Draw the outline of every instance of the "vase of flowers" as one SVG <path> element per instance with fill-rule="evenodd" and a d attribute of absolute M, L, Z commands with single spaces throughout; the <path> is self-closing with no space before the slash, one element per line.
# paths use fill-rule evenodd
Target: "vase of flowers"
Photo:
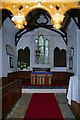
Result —
<path fill-rule="evenodd" d="M 25 67 L 26 69 L 26 63 L 23 61 L 18 61 L 17 63 L 17 67 L 18 69 L 23 70 Z"/>

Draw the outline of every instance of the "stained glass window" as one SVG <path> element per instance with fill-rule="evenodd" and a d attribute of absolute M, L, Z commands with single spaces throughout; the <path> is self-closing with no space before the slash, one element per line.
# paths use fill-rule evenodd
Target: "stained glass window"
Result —
<path fill-rule="evenodd" d="M 35 63 L 38 64 L 49 64 L 49 40 L 42 35 L 40 35 L 38 39 L 35 39 L 34 44 L 35 42 L 34 48 L 35 46 Z M 38 51 L 38 55 L 37 53 Z"/>

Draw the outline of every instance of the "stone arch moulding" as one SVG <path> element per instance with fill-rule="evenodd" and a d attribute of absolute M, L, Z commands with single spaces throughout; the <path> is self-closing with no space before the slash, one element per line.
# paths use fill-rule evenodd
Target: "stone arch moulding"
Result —
<path fill-rule="evenodd" d="M 56 24 L 56 17 L 57 19 L 57 21 L 58 25 L 61 24 L 65 16 L 64 15 L 69 9 L 78 8 L 80 9 L 80 1 L 78 0 L 54 0 L 55 1 L 51 0 L 39 0 L 41 1 L 35 0 L 13 0 L 15 1 L 9 0 L 2 0 L 0 3 L 2 2 L 2 4 L 0 4 L 0 9 L 7 9 L 11 11 L 13 15 L 14 19 L 13 20 L 14 23 L 18 25 L 16 25 L 17 28 L 22 26 L 23 29 L 24 25 L 28 25 L 27 24 L 26 18 L 30 11 L 34 10 L 35 9 L 40 8 L 46 11 L 50 14 L 51 18 L 51 22 L 53 25 Z M 59 18 L 60 16 L 60 19 L 58 19 Z M 18 20 L 20 19 L 21 21 Z M 17 23 L 20 22 L 22 23 Z"/>
<path fill-rule="evenodd" d="M 43 6 L 40 6 L 36 5 L 32 7 L 27 11 L 26 16 L 32 11 L 36 9 L 42 9 L 46 11 L 50 14 L 51 17 L 52 13 L 47 7 Z M 54 12 L 54 11 L 53 10 L 53 12 Z"/>

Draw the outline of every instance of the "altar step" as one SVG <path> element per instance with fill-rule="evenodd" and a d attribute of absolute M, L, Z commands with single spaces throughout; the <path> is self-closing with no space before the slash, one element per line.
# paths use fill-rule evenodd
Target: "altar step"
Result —
<path fill-rule="evenodd" d="M 67 90 L 65 88 L 61 89 L 39 89 L 35 88 L 37 89 L 33 88 L 32 89 L 26 88 L 22 88 L 22 93 L 66 93 Z"/>

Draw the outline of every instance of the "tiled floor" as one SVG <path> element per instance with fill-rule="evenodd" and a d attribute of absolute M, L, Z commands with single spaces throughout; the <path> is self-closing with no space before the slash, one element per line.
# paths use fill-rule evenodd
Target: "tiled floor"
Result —
<path fill-rule="evenodd" d="M 27 108 L 32 95 L 32 93 L 23 93 L 21 97 L 18 101 L 17 103 L 10 114 L 6 117 L 8 118 L 23 118 L 25 114 Z M 76 120 L 76 119 L 69 107 L 67 103 L 66 96 L 66 94 L 64 93 L 55 93 L 56 98 L 59 104 L 61 111 L 63 115 L 64 119 L 69 118 L 67 119 L 71 118 Z"/>

